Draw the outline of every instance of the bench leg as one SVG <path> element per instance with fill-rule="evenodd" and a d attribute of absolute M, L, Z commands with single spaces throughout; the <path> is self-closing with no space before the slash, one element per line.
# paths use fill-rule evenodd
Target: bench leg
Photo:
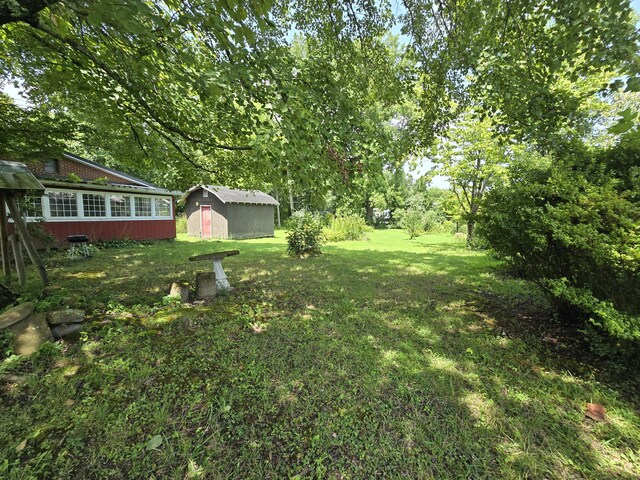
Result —
<path fill-rule="evenodd" d="M 216 287 L 217 291 L 228 291 L 232 288 L 223 269 L 222 264 L 222 260 L 213 260 L 213 269 L 215 274 L 216 282 Z"/>

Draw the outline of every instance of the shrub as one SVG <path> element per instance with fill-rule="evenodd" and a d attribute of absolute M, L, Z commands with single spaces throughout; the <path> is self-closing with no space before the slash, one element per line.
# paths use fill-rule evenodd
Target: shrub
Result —
<path fill-rule="evenodd" d="M 316 215 L 302 209 L 301 211 L 295 212 L 287 222 L 287 232 L 286 236 L 288 244 L 288 252 L 292 255 L 302 257 L 320 253 L 320 247 L 323 242 L 322 230 L 323 230 L 321 219 Z"/>
<path fill-rule="evenodd" d="M 176 233 L 180 233 L 185 234 L 187 233 L 187 218 L 186 214 L 181 214 L 176 217 Z"/>
<path fill-rule="evenodd" d="M 477 229 L 499 256 L 505 259 L 516 272 L 538 284 L 566 319 L 586 326 L 594 349 L 601 353 L 637 355 L 640 351 L 640 173 L 639 167 L 640 148 L 627 145 L 599 155 L 586 154 L 555 160 L 553 164 L 523 165 L 512 170 L 510 185 L 496 188 L 487 194 L 484 212 Z"/>
<path fill-rule="evenodd" d="M 424 214 L 421 210 L 411 208 L 401 213 L 398 225 L 408 234 L 410 239 L 417 237 L 423 234 L 425 230 L 424 225 L 425 221 Z"/>
<path fill-rule="evenodd" d="M 369 229 L 363 218 L 355 214 L 339 214 L 331 220 L 328 228 L 324 232 L 324 238 L 330 242 L 335 242 L 349 240 L 360 240 L 364 238 L 365 234 Z"/>

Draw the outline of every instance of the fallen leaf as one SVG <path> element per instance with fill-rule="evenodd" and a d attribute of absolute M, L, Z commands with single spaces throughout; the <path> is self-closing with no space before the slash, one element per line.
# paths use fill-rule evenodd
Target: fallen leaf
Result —
<path fill-rule="evenodd" d="M 16 452 L 20 452 L 26 448 L 27 443 L 27 439 L 25 439 L 15 448 Z"/>
<path fill-rule="evenodd" d="M 162 436 L 160 435 L 155 435 L 147 442 L 146 446 L 147 450 L 155 450 L 162 444 L 163 440 Z"/>
<path fill-rule="evenodd" d="M 585 413 L 585 416 L 597 422 L 601 422 L 605 421 L 605 413 L 606 411 L 604 406 L 600 404 L 594 403 L 587 403 L 587 409 Z"/>

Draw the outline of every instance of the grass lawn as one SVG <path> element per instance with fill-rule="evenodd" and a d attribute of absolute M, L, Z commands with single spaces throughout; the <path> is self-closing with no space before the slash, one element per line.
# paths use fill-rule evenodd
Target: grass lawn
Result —
<path fill-rule="evenodd" d="M 176 242 L 102 250 L 92 259 L 71 261 L 59 254 L 48 259 L 54 287 L 38 305 L 43 311 L 63 302 L 90 311 L 93 323 L 77 340 L 47 346 L 30 358 L 10 357 L 0 363 L 0 478 L 338 478 L 640 478 L 640 421 L 638 379 L 581 362 L 580 344 L 569 341 L 547 316 L 543 301 L 527 283 L 503 276 L 496 261 L 447 235 L 408 239 L 401 231 L 372 231 L 368 240 L 325 245 L 323 255 L 302 260 L 288 257 L 282 232 L 274 239 L 228 242 L 193 241 L 181 236 Z M 172 280 L 193 279 L 196 271 L 208 270 L 210 264 L 187 262 L 189 255 L 236 248 L 242 253 L 225 261 L 225 269 L 236 291 L 210 305 L 176 305 L 164 299 Z M 607 422 L 596 423 L 584 417 L 586 402 L 602 403 L 607 409 Z"/>

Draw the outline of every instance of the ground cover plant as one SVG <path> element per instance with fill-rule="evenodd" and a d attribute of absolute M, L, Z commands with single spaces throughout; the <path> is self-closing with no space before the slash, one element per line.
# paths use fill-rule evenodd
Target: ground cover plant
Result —
<path fill-rule="evenodd" d="M 640 476 L 640 424 L 637 377 L 583 361 L 579 345 L 555 328 L 542 297 L 525 281 L 504 276 L 498 262 L 447 235 L 427 235 L 410 241 L 400 229 L 368 233 L 369 240 L 326 245 L 321 255 L 301 259 L 289 256 L 282 231 L 277 238 L 237 242 L 195 241 L 182 236 L 177 241 L 102 250 L 92 259 L 73 261 L 61 255 L 48 259 L 54 286 L 37 307 L 44 310 L 63 304 L 80 305 L 91 313 L 94 322 L 76 341 L 49 345 L 31 358 L 10 357 L 0 363 L 0 477 L 8 478 L 632 478 Z M 192 279 L 199 266 L 186 260 L 190 255 L 236 248 L 242 253 L 224 263 L 236 291 L 210 305 L 180 305 L 165 297 L 171 280 Z M 594 422 L 584 417 L 586 402 L 598 402 L 606 407 L 606 422 Z"/>

